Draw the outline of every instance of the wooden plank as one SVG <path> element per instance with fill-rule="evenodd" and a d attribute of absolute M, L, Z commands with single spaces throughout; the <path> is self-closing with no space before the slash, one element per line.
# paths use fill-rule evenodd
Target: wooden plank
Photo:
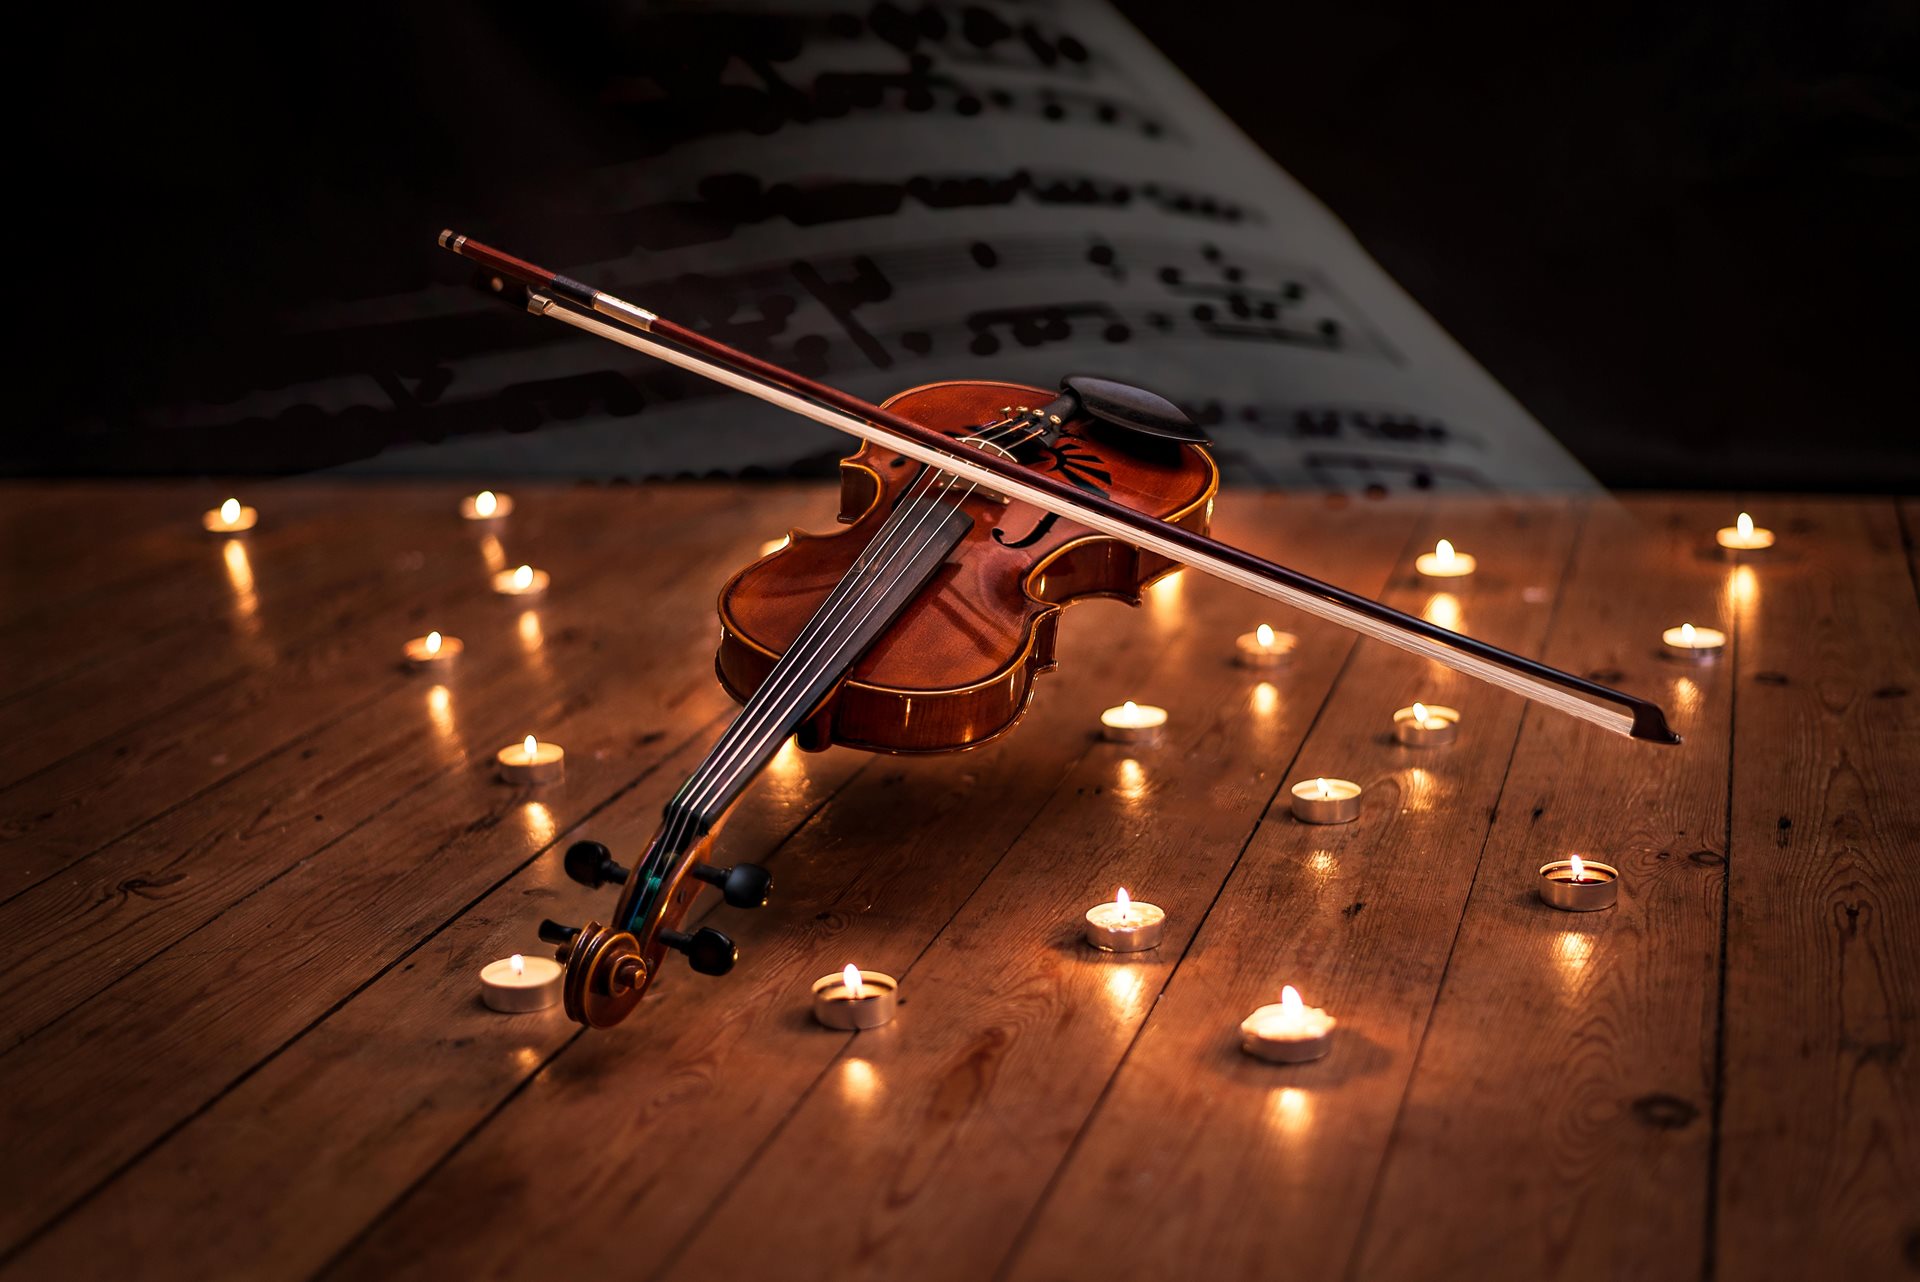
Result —
<path fill-rule="evenodd" d="M 1577 671 L 1601 670 L 1662 703 L 1686 742 L 1666 749 L 1591 733 L 1566 719 L 1529 713 L 1360 1236 L 1353 1273 L 1371 1278 L 1471 1276 L 1697 1278 L 1704 1257 L 1732 695 L 1730 668 L 1681 668 L 1660 657 L 1660 631 L 1688 619 L 1733 628 L 1728 569 L 1710 551 L 1723 503 L 1696 500 L 1595 506 L 1546 651 L 1546 660 Z M 1538 865 L 1577 852 L 1620 867 L 1623 883 L 1618 906 L 1599 914 L 1566 914 L 1545 907 L 1534 895 Z"/>
<path fill-rule="evenodd" d="M 315 743 L 316 775 L 354 793 L 386 798 L 371 818 L 334 837 L 301 847 L 312 784 L 283 778 L 269 821 L 248 820 L 267 839 L 263 849 L 246 830 L 188 849 L 201 874 L 150 903 L 130 894 L 112 904 L 113 928 L 93 935 L 102 959 L 80 950 L 84 940 L 70 927 L 45 945 L 62 953 L 64 967 L 114 982 L 0 1061 L 0 1114 L 10 1135 L 23 1135 L 1 1180 L 0 1242 L 15 1242 L 167 1131 L 545 846 L 554 830 L 570 826 L 649 769 L 728 702 L 710 681 L 678 682 L 669 673 L 701 670 L 709 660 L 713 626 L 706 600 L 714 577 L 738 560 L 734 512 L 715 502 L 707 545 L 655 560 L 678 567 L 682 584 L 669 596 L 652 596 L 614 572 L 547 607 L 548 647 L 530 657 L 517 689 L 502 689 L 492 708 L 460 702 L 446 723 L 402 737 L 376 754 L 357 749 L 352 725 Z M 536 708 L 555 740 L 571 746 L 566 785 L 538 794 L 538 809 L 492 779 L 491 751 Z M 29 1118 L 85 1116 L 85 1130 L 71 1135 L 29 1125 Z M 803 496 L 792 492 L 766 501 L 767 516 L 785 515 Z M 76 987 L 62 969 L 44 980 L 49 989 Z M 137 945 L 146 963 L 129 973 L 125 955 Z M 49 1004 L 33 997 L 14 1007 L 39 1012 Z M 649 645 L 634 655 L 631 638 L 642 634 Z M 617 662 L 593 663 L 600 652 L 619 655 Z M 419 761 L 446 763 L 422 773 Z"/>
<path fill-rule="evenodd" d="M 1893 1278 L 1920 1266 L 1920 887 L 1914 871 L 1920 837 L 1920 608 L 1897 514 L 1885 500 L 1774 500 L 1768 507 L 1780 530 L 1779 558 L 1756 567 L 1743 598 L 1734 771 L 1715 1253 L 1719 1276 Z"/>
<path fill-rule="evenodd" d="M 1267 1277 L 1283 1259 L 1289 1276 L 1339 1276 L 1347 1260 L 1482 852 L 1521 723 L 1523 701 L 1393 648 L 1363 644 L 1303 748 L 1295 777 L 1323 773 L 1365 784 L 1366 810 L 1355 825 L 1327 828 L 1292 822 L 1284 793 L 1270 810 L 1053 1183 L 1005 1271 L 1009 1278 Z M 1481 556 L 1483 570 L 1451 596 L 1459 631 L 1532 654 L 1540 650 L 1573 542 L 1575 517 L 1557 504 L 1451 510 L 1424 523 L 1420 547 L 1446 536 Z M 1283 1067 L 1252 1060 L 1238 1050 L 1238 1021 L 1290 982 L 1342 1019 L 1334 1054 L 1317 1064 Z M 1388 733 L 1392 711 L 1419 698 L 1463 711 L 1462 739 L 1444 749 L 1405 748 Z M 1427 585 L 1405 576 L 1387 598 L 1403 609 L 1456 618 Z M 1576 595 L 1592 588 L 1590 569 L 1566 585 Z M 1570 722 L 1576 742 L 1605 736 Z"/>
<path fill-rule="evenodd" d="M 913 765 L 933 805 L 851 789 L 824 819 L 857 834 L 900 829 L 901 815 L 933 813 L 903 829 L 910 849 L 883 852 L 870 877 L 822 908 L 833 930 L 802 933 L 782 947 L 781 972 L 745 1012 L 727 1003 L 689 1026 L 649 1025 L 639 1046 L 592 1037 L 554 1066 L 329 1271 L 335 1276 L 594 1268 L 755 1277 L 748 1237 L 777 1246 L 783 1278 L 846 1265 L 849 1241 L 910 1254 L 916 1271 L 941 1268 L 942 1217 L 967 1210 L 948 1185 L 913 1196 L 912 1239 L 890 1236 L 902 1188 L 935 1180 L 944 1143 L 992 1129 L 999 1147 L 1059 1142 L 1058 1121 L 1044 1120 L 1047 1073 L 1025 1048 L 1055 1044 L 1046 1031 L 1076 1015 L 1090 1044 L 1116 1048 L 1143 1011 L 1171 958 L 1091 967 L 1075 942 L 1079 912 L 1134 875 L 1191 930 L 1224 869 L 1204 866 L 1210 843 L 1238 848 L 1352 643 L 1346 633 L 1305 622 L 1303 656 L 1269 713 L 1246 714 L 1256 676 L 1230 665 L 1231 640 L 1261 608 L 1223 585 L 1186 583 L 1128 628 L 1096 605 L 1066 619 L 1061 649 L 1067 666 L 1018 734 L 988 755 L 976 789 L 948 761 Z M 1229 512 L 1228 537 L 1259 531 L 1249 542 L 1366 589 L 1377 588 L 1412 527 L 1407 514 L 1376 509 L 1332 515 L 1277 501 Z M 852 1039 L 808 1026 L 806 982 L 852 958 L 903 977 L 908 1006 L 896 1025 Z M 1099 708 L 1132 691 L 1165 692 L 1176 713 L 1166 744 L 1148 753 L 1086 742 Z M 969 1182 L 990 1202 L 1003 1172 L 971 1148 L 945 1177 Z M 1016 1117 L 981 1118 L 991 1080 L 1033 1093 Z M 531 1182 L 525 1174 L 555 1133 L 595 1135 Z M 1067 757 L 1066 782 L 1036 796 L 1036 761 Z M 1120 681 L 1115 655 L 1151 659 L 1151 678 Z M 837 1217 L 839 1188 L 862 1191 L 853 1224 Z M 930 876 L 933 857 L 968 870 L 958 884 Z M 1148 807 L 1175 810 L 1177 818 L 1145 824 Z M 891 1180 L 887 1153 L 913 1146 Z M 756 1230 L 737 1234 L 743 1206 Z"/>
<path fill-rule="evenodd" d="M 404 639 L 436 626 L 471 643 L 455 683 L 477 694 L 482 674 L 517 668 L 523 644 L 513 632 L 520 611 L 490 593 L 474 538 L 433 493 L 431 505 L 412 504 L 396 514 L 390 496 L 381 496 L 379 513 L 341 524 L 359 532 L 326 552 L 345 574 L 318 611 L 300 609 L 311 584 L 281 585 L 282 610 L 260 607 L 267 620 L 254 653 L 242 656 L 210 641 L 206 660 L 155 648 L 130 656 L 119 685 L 66 693 L 45 712 L 55 718 L 67 700 L 94 702 L 97 723 L 107 725 L 143 686 L 165 710 L 0 792 L 0 832 L 19 845 L 15 856 L 0 863 L 0 897 L 10 898 L 150 820 L 240 775 L 315 732 L 383 699 L 402 698 L 422 677 L 407 673 L 397 658 Z M 555 575 L 556 600 L 603 570 L 643 560 L 624 553 L 638 536 L 639 512 L 624 519 L 579 521 L 579 529 L 546 531 L 540 518 L 516 544 Z M 665 491 L 646 503 L 646 524 L 658 524 L 666 537 L 707 502 L 695 491 Z M 575 501 L 622 511 L 644 501 L 600 495 Z"/>

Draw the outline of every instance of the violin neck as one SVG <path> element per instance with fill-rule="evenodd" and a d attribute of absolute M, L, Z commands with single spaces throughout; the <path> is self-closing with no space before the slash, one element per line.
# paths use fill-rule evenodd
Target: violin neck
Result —
<path fill-rule="evenodd" d="M 928 584 L 974 523 L 960 504 L 974 487 L 942 477 L 932 477 L 904 498 L 797 635 L 692 776 L 666 806 L 667 832 L 683 831 L 689 841 L 708 831 L 790 736 L 819 706 L 906 606 Z"/>

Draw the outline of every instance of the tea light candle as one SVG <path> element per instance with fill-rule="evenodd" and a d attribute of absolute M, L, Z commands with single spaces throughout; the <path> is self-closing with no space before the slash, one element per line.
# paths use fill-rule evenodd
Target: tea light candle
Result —
<path fill-rule="evenodd" d="M 442 668 L 449 666 L 463 652 L 464 644 L 458 637 L 444 636 L 436 630 L 423 637 L 411 639 L 404 644 L 404 653 L 409 666 L 415 669 Z"/>
<path fill-rule="evenodd" d="M 1237 661 L 1242 667 L 1263 668 L 1282 666 L 1290 660 L 1298 639 L 1290 633 L 1277 632 L 1266 624 L 1260 624 L 1255 631 L 1241 635 L 1236 639 Z"/>
<path fill-rule="evenodd" d="M 862 970 L 850 964 L 840 973 L 821 978 L 813 984 L 813 1013 L 816 1020 L 826 1027 L 847 1031 L 873 1028 L 890 1022 L 896 1013 L 898 982 L 894 977 L 878 972 Z"/>
<path fill-rule="evenodd" d="M 1775 534 L 1769 529 L 1755 527 L 1751 515 L 1743 512 L 1738 515 L 1735 527 L 1722 527 L 1716 531 L 1716 541 L 1724 558 L 1731 560 L 1740 560 L 1751 554 L 1763 551 L 1774 546 Z"/>
<path fill-rule="evenodd" d="M 1338 1022 L 1322 1009 L 1306 1007 L 1297 990 L 1290 985 L 1283 987 L 1281 1002 L 1257 1008 L 1240 1026 L 1242 1048 L 1245 1053 L 1264 1060 L 1281 1063 L 1305 1062 L 1323 1057 L 1330 1048 L 1331 1033 Z"/>
<path fill-rule="evenodd" d="M 1165 911 L 1150 903 L 1133 901 L 1125 889 L 1119 888 L 1114 901 L 1097 905 L 1086 912 L 1085 940 L 1094 947 L 1109 952 L 1137 952 L 1155 948 L 1161 943 L 1164 932 Z"/>
<path fill-rule="evenodd" d="M 544 595 L 550 583 L 549 573 L 524 564 L 513 570 L 496 573 L 492 577 L 493 590 L 500 595 L 526 599 L 536 599 Z"/>
<path fill-rule="evenodd" d="M 483 1002 L 493 1010 L 505 1013 L 525 1013 L 549 1007 L 560 999 L 565 969 L 550 957 L 516 955 L 489 963 L 480 973 Z"/>
<path fill-rule="evenodd" d="M 1416 570 L 1421 575 L 1434 578 L 1451 578 L 1468 576 L 1474 573 L 1477 565 L 1476 558 L 1470 555 L 1456 552 L 1450 541 L 1442 539 L 1437 542 L 1434 552 L 1421 554 L 1416 559 Z"/>
<path fill-rule="evenodd" d="M 1337 824 L 1351 822 L 1359 817 L 1362 788 L 1359 784 L 1346 780 L 1319 778 L 1294 784 L 1291 788 L 1291 810 L 1295 818 L 1305 822 L 1319 824 Z"/>
<path fill-rule="evenodd" d="M 1681 661 L 1702 664 L 1716 661 L 1724 648 L 1727 639 L 1725 632 L 1711 628 L 1697 628 L 1689 622 L 1678 627 L 1667 629 L 1661 634 L 1667 657 Z"/>
<path fill-rule="evenodd" d="M 218 509 L 211 509 L 203 513 L 203 528 L 210 533 L 232 535 L 244 533 L 252 529 L 257 523 L 258 513 L 254 507 L 242 505 L 236 498 L 228 498 Z"/>
<path fill-rule="evenodd" d="M 1566 911 L 1586 912 L 1613 907 L 1617 900 L 1619 873 L 1614 866 L 1584 860 L 1577 854 L 1566 860 L 1549 862 L 1540 867 L 1538 892 L 1541 899 L 1552 907 Z"/>
<path fill-rule="evenodd" d="M 485 490 L 462 499 L 459 508 L 462 518 L 471 521 L 490 521 L 506 517 L 513 510 L 514 502 L 510 495 Z"/>
<path fill-rule="evenodd" d="M 1101 715 L 1103 737 L 1109 741 L 1131 743 L 1156 743 L 1168 717 L 1165 709 L 1151 705 L 1140 705 L 1130 700 L 1119 707 L 1106 709 Z"/>
<path fill-rule="evenodd" d="M 521 744 L 505 747 L 495 753 L 500 779 L 512 783 L 544 784 L 563 778 L 565 753 L 561 745 L 539 742 L 534 735 L 528 735 Z"/>
<path fill-rule="evenodd" d="M 1460 715 L 1454 708 L 1417 702 L 1394 713 L 1395 738 L 1399 743 L 1411 746 L 1439 746 L 1452 743 L 1457 737 Z"/>

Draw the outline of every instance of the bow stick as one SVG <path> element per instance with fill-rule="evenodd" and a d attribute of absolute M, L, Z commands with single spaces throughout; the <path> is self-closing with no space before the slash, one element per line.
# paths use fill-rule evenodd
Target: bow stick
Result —
<path fill-rule="evenodd" d="M 446 230 L 439 237 L 440 246 L 530 288 L 530 310 L 703 376 L 823 424 L 1190 567 L 1629 737 L 1667 745 L 1680 742 L 1658 705 L 1452 631 L 1006 460 L 981 451 L 830 386 L 823 385 L 695 332 L 624 300 Z M 586 312 L 613 318 L 619 325 L 606 324 Z"/>

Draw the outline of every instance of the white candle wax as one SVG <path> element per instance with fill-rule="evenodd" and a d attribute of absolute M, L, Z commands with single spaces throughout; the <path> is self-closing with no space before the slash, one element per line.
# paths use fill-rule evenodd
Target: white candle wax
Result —
<path fill-rule="evenodd" d="M 1761 552 L 1772 547 L 1775 541 L 1774 532 L 1768 529 L 1756 527 L 1750 515 L 1743 512 L 1738 515 L 1735 526 L 1723 527 L 1716 531 L 1716 543 L 1727 558 L 1736 560 L 1751 554 Z"/>
<path fill-rule="evenodd" d="M 1460 713 L 1451 707 L 1418 703 L 1396 711 L 1393 717 L 1397 742 L 1412 746 L 1439 746 L 1453 742 L 1457 736 L 1460 719 Z"/>
<path fill-rule="evenodd" d="M 1419 574 L 1433 578 L 1457 578 L 1473 574 L 1477 566 L 1477 559 L 1470 555 L 1457 552 L 1450 541 L 1442 539 L 1437 542 L 1434 552 L 1421 554 L 1416 559 L 1416 569 Z"/>
<path fill-rule="evenodd" d="M 1330 1038 L 1337 1021 L 1322 1009 L 1306 1007 L 1296 990 L 1291 985 L 1284 987 L 1280 1003 L 1258 1007 L 1240 1026 L 1242 1048 L 1247 1054 L 1273 1062 L 1296 1063 L 1319 1059 L 1330 1050 Z"/>
<path fill-rule="evenodd" d="M 539 598 L 545 594 L 550 583 L 550 575 L 545 571 L 523 564 L 515 569 L 502 571 L 492 576 L 492 586 L 496 593 L 511 597 L 527 599 Z"/>
<path fill-rule="evenodd" d="M 228 498 L 220 507 L 203 512 L 203 528 L 210 533 L 229 535 L 243 534 L 257 525 L 258 513 L 254 507 L 242 505 L 237 499 Z"/>
<path fill-rule="evenodd" d="M 1355 782 L 1339 779 L 1318 778 L 1297 783 L 1290 788 L 1290 807 L 1294 816 L 1304 822 L 1320 824 L 1334 824 L 1351 822 L 1359 817 L 1362 788 Z"/>
<path fill-rule="evenodd" d="M 824 1026 L 845 1031 L 873 1028 L 890 1022 L 896 1013 L 898 982 L 894 977 L 880 972 L 862 970 L 850 964 L 841 973 L 823 977 L 815 982 L 812 989 L 814 1018 Z"/>
<path fill-rule="evenodd" d="M 464 644 L 459 637 L 446 636 L 434 630 L 425 636 L 408 640 L 404 646 L 404 653 L 409 666 L 416 669 L 443 668 L 451 665 L 464 650 Z"/>
<path fill-rule="evenodd" d="M 1724 632 L 1714 628 L 1696 627 L 1689 622 L 1663 631 L 1662 637 L 1667 657 L 1691 663 L 1708 663 L 1716 661 L 1725 646 L 1727 638 Z"/>
<path fill-rule="evenodd" d="M 1168 718 L 1167 710 L 1151 705 L 1142 705 L 1128 701 L 1119 707 L 1106 709 L 1101 715 L 1103 737 L 1113 742 L 1150 743 L 1156 741 Z"/>
<path fill-rule="evenodd" d="M 1255 631 L 1240 635 L 1236 640 L 1236 661 L 1243 666 L 1257 668 L 1277 667 L 1286 664 L 1292 657 L 1298 639 L 1290 633 L 1278 632 L 1266 624 L 1260 624 Z"/>
<path fill-rule="evenodd" d="M 480 973 L 483 1001 L 492 1009 L 505 1013 L 524 1013 L 547 1008 L 560 999 L 565 969 L 556 961 L 548 957 L 516 955 L 489 963 Z"/>
<path fill-rule="evenodd" d="M 564 777 L 565 750 L 557 744 L 538 741 L 534 736 L 528 734 L 522 743 L 501 748 L 496 754 L 499 778 L 510 783 L 545 784 Z"/>
<path fill-rule="evenodd" d="M 1117 952 L 1145 951 L 1158 946 L 1163 938 L 1166 914 L 1158 905 L 1131 899 L 1125 889 L 1120 888 L 1114 901 L 1097 905 L 1086 912 L 1084 936 L 1089 944 L 1104 951 Z"/>

